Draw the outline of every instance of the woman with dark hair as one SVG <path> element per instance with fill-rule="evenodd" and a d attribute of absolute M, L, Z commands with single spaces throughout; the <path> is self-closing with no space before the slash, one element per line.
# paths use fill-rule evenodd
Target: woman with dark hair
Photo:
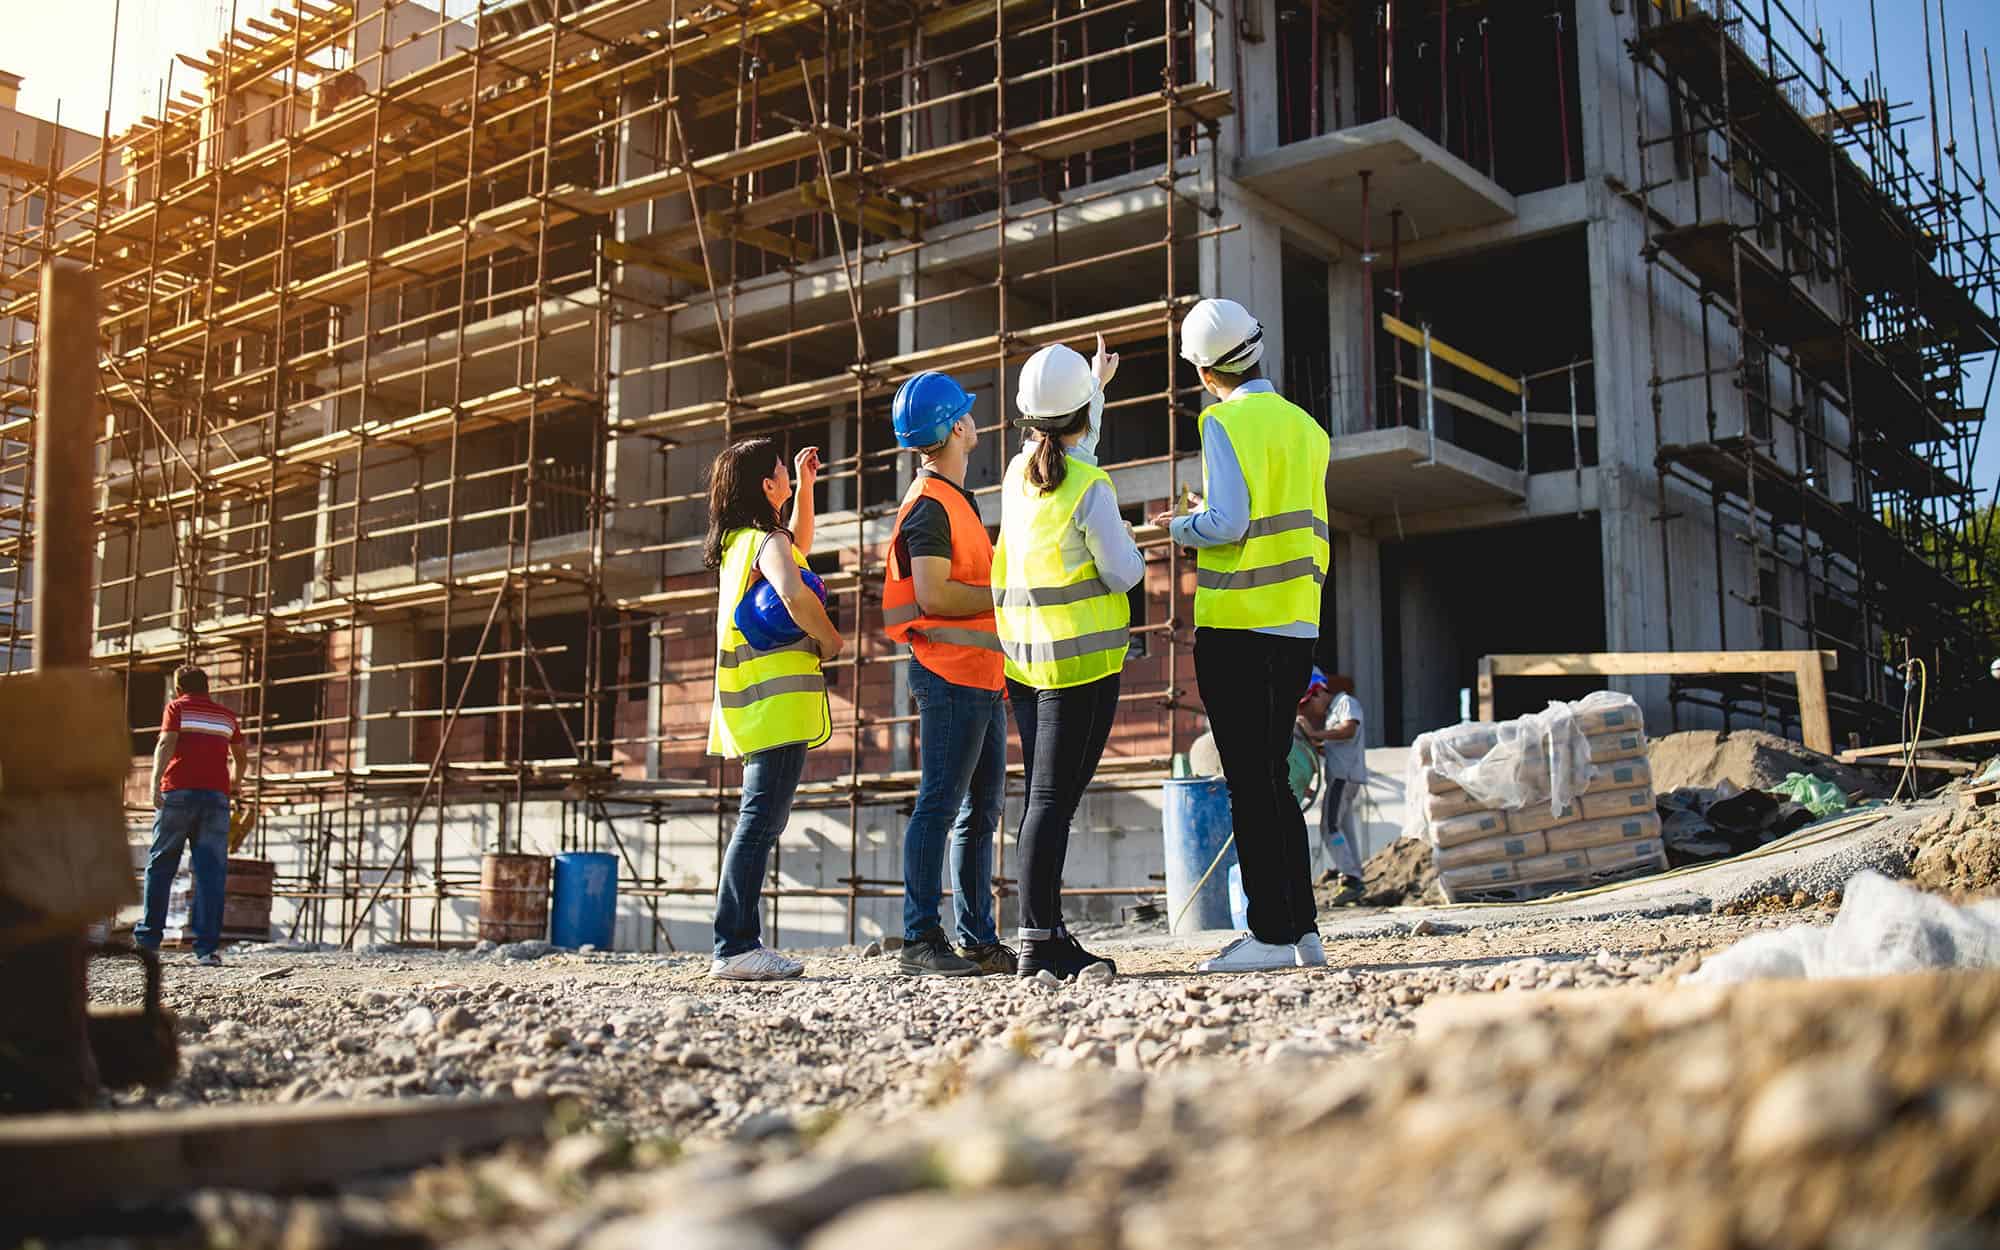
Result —
<path fill-rule="evenodd" d="M 708 752 L 744 761 L 740 815 L 723 857 L 717 900 L 711 978 L 760 982 L 800 976 L 804 965 L 761 946 L 759 895 L 769 852 L 785 828 L 808 750 L 831 737 L 831 718 L 821 664 L 838 655 L 845 645 L 820 601 L 802 579 L 814 523 L 813 487 L 819 467 L 818 448 L 806 447 L 795 455 L 791 473 L 776 442 L 756 437 L 728 446 L 711 467 L 704 565 L 719 572 L 717 616 L 718 648 Z M 737 606 L 760 578 L 769 581 L 804 636 L 795 642 L 766 650 L 754 647 L 734 623 Z M 780 523 L 781 509 L 792 504 L 789 529 Z"/>
<path fill-rule="evenodd" d="M 1116 709 L 1130 619 L 1127 592 L 1144 578 L 1144 560 L 1120 515 L 1112 482 L 1094 459 L 1104 391 L 1119 362 L 1100 340 L 1092 362 L 1066 346 L 1055 344 L 1036 353 L 1023 367 L 1017 392 L 1018 424 L 1035 433 L 1009 465 L 1003 483 L 1000 537 L 994 553 L 992 583 L 1009 696 L 1022 745 L 1028 802 L 1020 834 L 1022 898 L 1018 974 L 1031 977 L 1043 971 L 1067 980 L 1096 963 L 1116 967 L 1083 949 L 1062 924 L 1060 886 L 1071 822 L 1105 747 Z"/>

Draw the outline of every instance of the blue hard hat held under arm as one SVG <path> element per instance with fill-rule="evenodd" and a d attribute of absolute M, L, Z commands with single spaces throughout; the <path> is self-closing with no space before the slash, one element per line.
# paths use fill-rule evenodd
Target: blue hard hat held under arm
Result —
<path fill-rule="evenodd" d="M 970 411 L 975 401 L 952 377 L 940 372 L 926 371 L 909 379 L 900 386 L 892 403 L 892 425 L 898 447 L 918 449 L 932 447 L 945 441 L 956 421 Z"/>
<path fill-rule="evenodd" d="M 804 637 L 804 630 L 796 624 L 775 586 L 768 579 L 758 578 L 739 602 L 734 614 L 734 623 L 749 644 L 757 650 L 768 651 L 791 644 Z M 809 569 L 800 569 L 800 576 L 806 586 L 825 604 L 827 592 L 822 579 Z"/>

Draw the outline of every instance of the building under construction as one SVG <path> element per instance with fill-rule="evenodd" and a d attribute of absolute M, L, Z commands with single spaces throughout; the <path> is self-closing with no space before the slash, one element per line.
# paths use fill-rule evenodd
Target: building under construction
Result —
<path fill-rule="evenodd" d="M 1876 69 L 1843 68 L 1778 0 L 1491 0 L 490 0 L 438 11 L 399 0 L 242 0 L 226 43 L 162 68 L 160 114 L 79 153 L 13 153 L 0 171 L 0 406 L 0 612 L 12 656 L 32 634 L 24 503 L 32 475 L 36 268 L 52 255 L 94 265 L 104 290 L 99 525 L 75 550 L 99 565 L 97 656 L 125 679 L 134 734 L 133 820 L 171 668 L 197 658 L 244 716 L 263 813 L 253 850 L 278 864 L 279 932 L 310 941 L 469 940 L 484 853 L 599 848 L 621 856 L 621 945 L 701 948 L 739 771 L 703 755 L 713 662 L 714 580 L 699 567 L 705 468 L 725 441 L 757 432 L 824 452 L 815 564 L 852 651 L 831 667 L 836 736 L 814 756 L 768 886 L 775 941 L 796 945 L 873 935 L 898 912 L 901 824 L 915 785 L 906 658 L 880 634 L 881 553 L 913 462 L 895 451 L 886 416 L 893 388 L 920 369 L 948 369 L 978 394 L 982 439 L 968 482 L 995 520 L 1013 369 L 1042 344 L 1104 339 L 1124 354 L 1099 451 L 1135 524 L 1199 478 L 1195 378 L 1174 368 L 1176 320 L 1199 295 L 1236 297 L 1265 320 L 1268 374 L 1331 429 L 1334 544 L 1320 656 L 1355 677 L 1376 747 L 1455 721 L 1486 653 L 1827 648 L 1836 729 L 1891 736 L 1903 712 L 1905 660 L 1924 660 L 1931 728 L 1961 726 L 1987 650 L 1975 610 L 1973 453 L 1985 404 L 1966 392 L 1968 362 L 2000 347 L 1984 160 L 1996 123 L 1982 56 L 1936 57 L 1928 105 L 1895 102 Z M 1158 779 L 1203 727 L 1191 664 L 1191 561 L 1147 529 L 1119 725 L 1070 858 L 1071 893 L 1123 901 L 1159 888 Z M 1654 727 L 1796 723 L 1787 680 L 1702 675 L 1630 681 Z M 1503 716 L 1574 691 L 1518 681 L 1501 692 Z"/>

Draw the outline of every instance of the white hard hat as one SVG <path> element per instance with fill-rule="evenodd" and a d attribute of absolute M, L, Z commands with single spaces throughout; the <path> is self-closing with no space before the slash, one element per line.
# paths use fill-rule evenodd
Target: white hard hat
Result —
<path fill-rule="evenodd" d="M 1195 305 L 1180 326 L 1182 358 L 1199 367 L 1230 373 L 1242 372 L 1260 361 L 1264 348 L 1261 325 L 1241 304 L 1229 299 L 1204 299 Z"/>
<path fill-rule="evenodd" d="M 1082 355 L 1066 345 L 1054 344 L 1036 351 L 1022 367 L 1018 382 L 1016 405 L 1023 418 L 1030 424 L 1045 423 L 1066 419 L 1090 403 L 1099 386 L 1089 364 Z"/>
<path fill-rule="evenodd" d="M 2000 679 L 2000 658 L 1996 658 L 1992 663 L 1990 670 L 1992 676 L 1996 679 Z"/>

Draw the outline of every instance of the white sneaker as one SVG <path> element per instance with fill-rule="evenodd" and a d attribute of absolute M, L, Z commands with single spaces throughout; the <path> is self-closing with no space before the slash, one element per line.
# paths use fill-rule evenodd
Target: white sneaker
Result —
<path fill-rule="evenodd" d="M 1263 943 L 1248 932 L 1233 941 L 1215 956 L 1198 964 L 1197 972 L 1244 972 L 1289 969 L 1299 966 L 1296 946 Z"/>
<path fill-rule="evenodd" d="M 1300 938 L 1294 946 L 1297 967 L 1325 967 L 1327 963 L 1321 937 L 1317 932 L 1310 932 Z"/>
<path fill-rule="evenodd" d="M 802 975 L 805 965 L 765 948 L 759 947 L 727 958 L 717 958 L 712 961 L 709 975 L 711 979 L 738 981 L 772 981 L 796 978 Z"/>

